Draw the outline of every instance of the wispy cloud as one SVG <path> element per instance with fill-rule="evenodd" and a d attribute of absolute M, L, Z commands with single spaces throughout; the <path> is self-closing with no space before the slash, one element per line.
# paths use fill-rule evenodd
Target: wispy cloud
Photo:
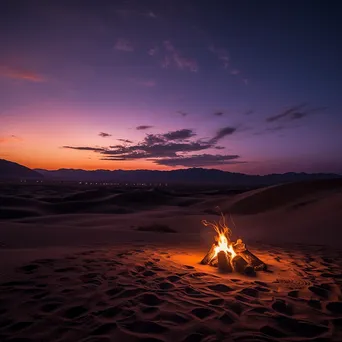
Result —
<path fill-rule="evenodd" d="M 181 70 L 188 70 L 192 72 L 197 72 L 198 70 L 198 65 L 196 60 L 191 58 L 184 57 L 180 52 L 170 41 L 164 41 L 163 44 L 164 53 L 164 57 L 161 63 L 162 67 L 164 68 L 175 67 Z"/>
<path fill-rule="evenodd" d="M 177 111 L 176 113 L 184 117 L 188 115 L 188 113 L 183 111 Z"/>
<path fill-rule="evenodd" d="M 199 167 L 216 165 L 235 164 L 242 162 L 236 160 L 241 157 L 237 155 L 219 155 L 203 154 L 199 154 L 201 155 L 182 156 L 174 158 L 167 158 L 157 159 L 153 161 L 159 165 L 171 166 L 173 167 L 177 166 L 194 167 Z"/>
<path fill-rule="evenodd" d="M 169 166 L 184 166 L 188 167 L 217 165 L 239 163 L 243 163 L 239 160 L 240 156 L 233 154 L 227 155 L 211 154 L 207 153 L 197 154 L 207 150 L 212 149 L 220 150 L 225 148 L 217 145 L 217 142 L 225 136 L 234 133 L 236 129 L 231 127 L 225 127 L 217 132 L 213 138 L 208 141 L 202 139 L 192 140 L 197 134 L 191 129 L 184 129 L 168 132 L 161 134 L 147 134 L 143 140 L 134 144 L 130 141 L 123 139 L 117 139 L 125 143 L 104 148 L 83 146 L 79 147 L 63 146 L 66 148 L 83 151 L 93 151 L 99 154 L 101 160 L 122 161 L 138 160 L 143 159 L 151 161 L 155 164 Z"/>
<path fill-rule="evenodd" d="M 290 108 L 284 111 L 279 114 L 266 118 L 266 121 L 270 123 L 280 121 L 289 121 L 298 120 L 303 118 L 315 112 L 325 111 L 326 107 L 319 107 L 310 109 L 306 103 L 303 103 L 298 105 L 290 107 Z"/>
<path fill-rule="evenodd" d="M 101 137 L 105 138 L 108 137 L 113 136 L 111 134 L 103 132 L 100 132 L 98 135 Z"/>
<path fill-rule="evenodd" d="M 156 164 L 170 166 L 206 166 L 224 164 L 241 163 L 236 159 L 241 158 L 237 155 L 223 155 L 203 153 L 204 154 L 192 154 L 211 149 L 222 150 L 224 147 L 217 145 L 217 141 L 221 139 L 225 136 L 233 133 L 236 129 L 226 127 L 217 132 L 214 137 L 207 142 L 202 139 L 192 140 L 197 134 L 191 129 L 182 129 L 161 134 L 147 134 L 143 140 L 135 144 L 129 140 L 117 139 L 125 144 L 104 147 L 75 146 L 63 146 L 64 148 L 82 151 L 92 151 L 98 153 L 102 160 L 122 161 L 143 159 L 151 161 Z"/>
<path fill-rule="evenodd" d="M 32 70 L 27 69 L 23 68 L 18 68 L 7 66 L 0 66 L 0 77 L 4 77 L 14 79 L 32 82 L 46 82 L 45 78 L 41 75 Z"/>
<path fill-rule="evenodd" d="M 240 70 L 232 66 L 232 64 L 230 56 L 228 50 L 224 48 L 219 48 L 214 46 L 214 45 L 210 45 L 212 46 L 209 46 L 209 51 L 213 53 L 218 59 L 223 66 L 227 71 L 230 74 L 236 77 L 245 85 L 249 85 L 249 79 L 244 76 Z"/>
<path fill-rule="evenodd" d="M 0 143 L 7 143 L 20 142 L 24 140 L 19 137 L 14 135 L 6 135 L 8 136 L 3 136 L 1 137 L 0 135 Z"/>
<path fill-rule="evenodd" d="M 62 146 L 62 148 L 67 149 L 77 150 L 82 151 L 87 151 L 100 152 L 104 152 L 105 150 L 104 148 L 96 147 L 80 146 L 72 146 L 64 145 L 66 146 Z"/>
<path fill-rule="evenodd" d="M 129 144 L 130 144 L 134 142 L 128 139 L 123 139 L 119 138 L 121 139 L 117 139 L 118 141 Z"/>
<path fill-rule="evenodd" d="M 213 142 L 217 142 L 227 136 L 230 135 L 234 134 L 237 130 L 237 128 L 236 127 L 226 126 L 228 127 L 224 127 L 218 130 L 215 135 L 210 141 Z"/>
<path fill-rule="evenodd" d="M 196 134 L 193 130 L 189 129 L 182 129 L 180 130 L 172 131 L 164 134 L 162 135 L 165 139 L 169 141 L 172 140 L 181 140 L 188 139 L 195 136 Z"/>
<path fill-rule="evenodd" d="M 218 48 L 212 45 L 209 47 L 209 51 L 210 51 L 215 54 L 222 63 L 224 68 L 227 69 L 229 65 L 230 59 L 229 54 L 227 50 L 223 48 Z"/>
<path fill-rule="evenodd" d="M 222 111 L 215 111 L 213 114 L 214 116 L 218 116 L 219 117 L 224 115 L 224 112 Z"/>
<path fill-rule="evenodd" d="M 114 47 L 117 50 L 127 52 L 133 52 L 134 50 L 134 48 L 132 44 L 129 40 L 123 38 L 119 38 L 116 43 Z"/>
<path fill-rule="evenodd" d="M 240 70 L 236 69 L 232 69 L 231 71 L 230 69 L 230 73 L 233 75 L 237 75 L 240 74 Z"/>
<path fill-rule="evenodd" d="M 158 46 L 154 46 L 156 47 L 151 48 L 148 50 L 148 54 L 151 56 L 153 56 L 159 53 L 159 49 Z"/>
<path fill-rule="evenodd" d="M 154 12 L 150 10 L 151 11 L 145 12 L 143 12 L 142 15 L 148 18 L 153 19 L 157 19 L 158 17 L 158 15 Z"/>
<path fill-rule="evenodd" d="M 137 126 L 136 129 L 139 130 L 146 130 L 154 127 L 150 125 L 139 125 L 141 126 Z"/>

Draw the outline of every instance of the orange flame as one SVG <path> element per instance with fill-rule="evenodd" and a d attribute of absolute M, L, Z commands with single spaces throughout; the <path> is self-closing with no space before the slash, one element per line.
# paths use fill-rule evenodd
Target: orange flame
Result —
<path fill-rule="evenodd" d="M 223 214 L 221 214 L 221 218 L 217 224 L 214 220 L 214 222 L 209 222 L 205 220 L 201 222 L 206 226 L 210 226 L 214 229 L 217 234 L 217 236 L 215 236 L 216 243 L 217 245 L 214 250 L 215 252 L 213 256 L 209 262 L 215 258 L 220 251 L 222 251 L 226 252 L 230 259 L 231 261 L 237 255 L 234 250 L 233 248 L 233 244 L 230 240 L 230 237 L 232 233 L 231 229 L 227 226 L 225 218 Z"/>

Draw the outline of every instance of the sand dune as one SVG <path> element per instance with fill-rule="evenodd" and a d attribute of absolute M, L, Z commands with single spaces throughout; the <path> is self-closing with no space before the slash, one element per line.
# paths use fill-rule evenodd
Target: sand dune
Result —
<path fill-rule="evenodd" d="M 342 214 L 342 183 L 336 180 L 280 185 L 238 194 L 222 189 L 210 191 L 185 191 L 149 189 L 127 190 L 111 188 L 86 189 L 75 186 L 25 186 L 3 185 L 0 200 L 0 259 L 6 261 L 0 264 L 0 341 L 208 341 L 342 341 L 342 253 L 340 249 Z M 201 224 L 202 219 L 218 219 L 217 204 L 223 211 L 232 213 L 236 226 L 233 230 L 234 239 L 241 236 L 253 252 L 268 264 L 270 272 L 259 272 L 256 277 L 248 277 L 237 273 L 224 275 L 215 268 L 198 264 L 213 240 L 213 231 Z"/>

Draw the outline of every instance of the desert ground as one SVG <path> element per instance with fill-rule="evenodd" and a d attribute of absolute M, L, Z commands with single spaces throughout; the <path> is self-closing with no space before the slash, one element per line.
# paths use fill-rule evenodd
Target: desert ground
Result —
<path fill-rule="evenodd" d="M 0 184 L 0 341 L 84 342 L 131 341 L 184 341 L 188 342 L 203 341 L 342 341 L 342 180 L 328 180 L 278 185 L 234 194 L 226 189 L 175 189 L 171 187 L 160 189 L 126 189 L 114 187 L 88 187 L 69 184 Z M 215 231 L 201 223 L 203 219 L 211 221 L 220 219 L 217 207 L 230 218 L 229 225 L 233 232 L 233 239 L 242 238 L 252 252 L 268 265 L 268 271 L 249 276 L 237 273 L 221 274 L 216 267 L 199 264 L 214 240 Z"/>

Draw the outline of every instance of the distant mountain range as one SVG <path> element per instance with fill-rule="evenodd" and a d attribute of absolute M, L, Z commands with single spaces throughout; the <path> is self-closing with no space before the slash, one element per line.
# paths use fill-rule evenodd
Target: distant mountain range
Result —
<path fill-rule="evenodd" d="M 315 174 L 297 173 L 271 174 L 263 176 L 228 172 L 215 169 L 191 168 L 168 171 L 142 170 L 116 170 L 112 171 L 106 170 L 100 170 L 90 171 L 75 169 L 61 169 L 53 171 L 38 169 L 36 171 L 42 174 L 47 179 L 75 181 L 100 182 L 138 183 L 163 183 L 174 184 L 178 183 L 197 184 L 218 184 L 255 186 L 276 184 L 280 183 L 297 181 L 321 179 L 342 178 L 342 175 L 332 174 Z"/>
<path fill-rule="evenodd" d="M 19 164 L 0 159 L 0 179 L 39 179 L 64 181 L 87 182 L 106 182 L 129 183 L 157 183 L 180 184 L 184 183 L 191 184 L 216 184 L 235 185 L 254 186 L 269 185 L 288 182 L 292 182 L 308 180 L 325 179 L 342 178 L 342 175 L 327 173 L 315 173 L 317 174 L 297 173 L 271 174 L 262 176 L 228 172 L 215 169 L 192 168 L 167 171 L 143 170 L 96 170 L 90 171 L 79 169 L 62 169 L 50 171 L 51 170 L 38 169 L 32 170 Z"/>
<path fill-rule="evenodd" d="M 23 178 L 24 179 L 42 179 L 44 178 L 42 174 L 37 172 L 17 163 L 8 161 L 3 159 L 0 159 L 0 179 L 5 180 L 14 180 Z"/>

